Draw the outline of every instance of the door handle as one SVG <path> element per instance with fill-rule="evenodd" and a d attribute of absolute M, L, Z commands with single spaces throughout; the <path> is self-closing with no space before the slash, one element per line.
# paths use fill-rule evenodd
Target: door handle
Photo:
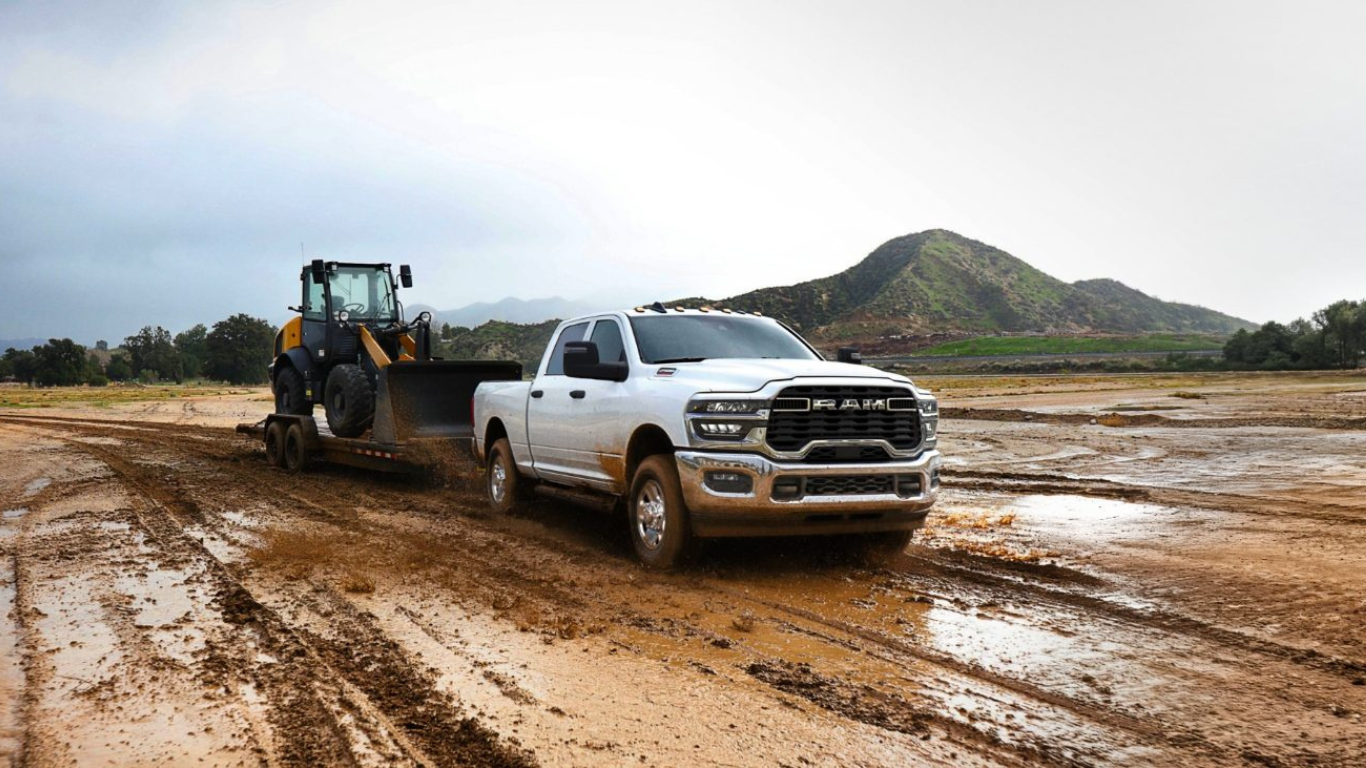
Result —
<path fill-rule="evenodd" d="M 575 399 L 582 399 L 586 396 L 586 392 L 583 390 L 574 390 L 569 393 L 571 397 Z"/>
<path fill-rule="evenodd" d="M 544 390 L 533 390 L 530 392 L 530 396 L 537 399 L 542 398 L 544 394 Z"/>

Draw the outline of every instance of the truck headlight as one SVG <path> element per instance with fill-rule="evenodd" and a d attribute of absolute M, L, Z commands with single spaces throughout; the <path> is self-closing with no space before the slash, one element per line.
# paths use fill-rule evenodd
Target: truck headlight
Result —
<path fill-rule="evenodd" d="M 923 397 L 916 400 L 919 408 L 921 416 L 925 418 L 935 418 L 938 414 L 938 403 L 936 398 L 927 398 Z"/>
<path fill-rule="evenodd" d="M 767 406 L 767 402 L 760 400 L 700 400 L 690 403 L 688 412 L 695 413 L 726 414 L 753 414 Z"/>
<path fill-rule="evenodd" d="M 756 424 L 746 422 L 711 420 L 699 420 L 694 423 L 695 431 L 700 438 L 711 440 L 736 440 L 743 439 Z"/>

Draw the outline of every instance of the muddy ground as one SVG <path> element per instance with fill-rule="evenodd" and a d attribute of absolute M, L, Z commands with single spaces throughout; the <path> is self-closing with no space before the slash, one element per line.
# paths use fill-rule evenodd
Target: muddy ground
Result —
<path fill-rule="evenodd" d="M 491 518 L 472 489 L 322 467 L 299 477 L 266 466 L 261 450 L 230 430 L 271 407 L 263 390 L 186 398 L 0 409 L 0 754 L 19 765 L 1157 765 L 1364 765 L 1366 745 L 1366 376 L 939 378 L 946 490 L 929 529 L 892 565 L 869 569 L 826 540 L 714 542 L 697 565 L 676 575 L 649 574 L 634 564 L 620 521 L 556 503 L 538 503 L 515 517 Z"/>

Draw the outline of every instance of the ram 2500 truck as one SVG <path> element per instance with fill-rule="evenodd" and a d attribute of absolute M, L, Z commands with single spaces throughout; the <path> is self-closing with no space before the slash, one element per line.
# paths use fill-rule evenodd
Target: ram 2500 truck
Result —
<path fill-rule="evenodd" d="M 855 534 L 865 553 L 876 559 L 904 549 L 937 497 L 941 458 L 936 448 L 937 400 L 905 377 L 856 364 L 856 355 L 840 354 L 851 362 L 830 362 L 785 324 L 755 314 L 722 310 L 667 308 L 657 305 L 582 317 L 560 324 L 531 381 L 480 383 L 472 400 L 476 455 L 486 468 L 487 495 L 494 510 L 508 513 L 530 491 L 609 508 L 624 508 L 636 554 L 646 566 L 669 569 L 688 555 L 696 538 L 736 536 Z"/>

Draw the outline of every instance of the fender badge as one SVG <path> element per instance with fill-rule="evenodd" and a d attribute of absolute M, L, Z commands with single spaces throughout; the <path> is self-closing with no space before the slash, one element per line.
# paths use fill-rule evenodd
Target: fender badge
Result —
<path fill-rule="evenodd" d="M 656 375 L 660 377 L 668 377 L 674 375 L 677 369 L 672 367 L 665 367 L 657 370 Z"/>

